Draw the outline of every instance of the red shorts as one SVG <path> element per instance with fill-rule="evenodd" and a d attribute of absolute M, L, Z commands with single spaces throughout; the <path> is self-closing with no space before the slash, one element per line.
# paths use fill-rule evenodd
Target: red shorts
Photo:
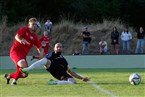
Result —
<path fill-rule="evenodd" d="M 15 47 L 15 48 L 12 47 L 10 51 L 10 56 L 14 63 L 15 63 L 18 67 L 17 62 L 23 59 L 27 62 L 26 59 L 26 53 L 21 49 Z M 27 65 L 28 65 L 28 64 L 27 63 Z"/>

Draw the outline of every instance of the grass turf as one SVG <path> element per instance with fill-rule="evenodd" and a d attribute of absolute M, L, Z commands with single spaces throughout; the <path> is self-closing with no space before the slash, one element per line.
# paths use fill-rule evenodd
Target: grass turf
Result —
<path fill-rule="evenodd" d="M 79 83 L 72 85 L 48 85 L 47 83 L 50 79 L 54 79 L 47 71 L 43 70 L 34 70 L 30 72 L 29 77 L 28 77 L 24 79 L 19 79 L 18 84 L 17 86 L 7 85 L 5 80 L 3 76 L 6 73 L 12 73 L 15 71 L 13 70 L 1 70 L 0 75 L 0 97 L 116 97 L 145 97 L 145 69 L 109 69 L 111 68 L 107 69 L 75 69 L 73 70 L 84 76 L 90 77 L 93 82 L 94 83 L 86 83 L 79 80 L 76 81 Z M 142 78 L 142 81 L 140 85 L 136 85 L 136 86 L 130 84 L 128 80 L 130 74 L 134 73 L 135 72 L 136 72 L 140 74 Z M 100 90 L 103 89 L 104 91 Z"/>

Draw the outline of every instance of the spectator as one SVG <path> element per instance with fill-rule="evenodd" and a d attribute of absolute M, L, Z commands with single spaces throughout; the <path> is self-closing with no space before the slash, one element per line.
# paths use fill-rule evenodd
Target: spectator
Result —
<path fill-rule="evenodd" d="M 107 54 L 108 50 L 107 43 L 104 39 L 105 38 L 101 38 L 101 41 L 99 43 L 99 50 L 100 54 Z"/>
<path fill-rule="evenodd" d="M 125 27 L 125 28 L 121 35 L 122 45 L 122 53 L 126 53 L 130 54 L 130 42 L 132 38 L 132 36 L 131 32 L 129 32 L 127 27 Z"/>
<path fill-rule="evenodd" d="M 111 33 L 111 43 L 113 50 L 114 53 L 118 54 L 119 52 L 119 32 L 118 32 L 116 27 L 113 27 L 113 31 Z"/>
<path fill-rule="evenodd" d="M 137 42 L 136 49 L 135 53 L 137 54 L 138 53 L 144 53 L 144 39 L 145 33 L 142 27 L 140 27 L 139 31 L 137 33 Z"/>
<path fill-rule="evenodd" d="M 82 54 L 89 54 L 89 49 L 90 51 L 89 47 L 91 42 L 90 32 L 89 32 L 87 27 L 85 27 L 85 32 L 84 30 L 82 34 L 83 38 L 83 45 Z"/>
<path fill-rule="evenodd" d="M 45 27 L 45 31 L 46 31 L 50 34 L 52 30 L 52 23 L 49 18 L 48 20 L 47 18 L 47 20 L 44 25 Z"/>

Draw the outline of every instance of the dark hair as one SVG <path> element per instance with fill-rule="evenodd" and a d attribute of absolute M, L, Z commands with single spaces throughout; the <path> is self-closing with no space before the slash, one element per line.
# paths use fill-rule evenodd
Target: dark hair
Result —
<path fill-rule="evenodd" d="M 124 29 L 124 32 L 127 32 L 128 35 L 128 29 L 127 25 Z M 126 28 L 127 31 L 125 31 Z"/>
<path fill-rule="evenodd" d="M 115 25 L 113 28 L 113 32 L 114 32 L 114 28 L 115 28 L 117 32 L 117 27 Z"/>

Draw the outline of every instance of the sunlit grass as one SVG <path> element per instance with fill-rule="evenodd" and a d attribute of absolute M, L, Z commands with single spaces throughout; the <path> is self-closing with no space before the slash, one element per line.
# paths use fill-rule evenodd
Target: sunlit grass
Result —
<path fill-rule="evenodd" d="M 9 85 L 7 85 L 4 78 L 3 77 L 4 73 L 11 73 L 15 71 L 13 70 L 2 70 L 1 74 L 0 75 L 1 76 L 0 81 L 1 82 L 0 87 L 0 97 L 111 97 L 111 95 L 107 94 L 96 88 L 90 83 L 86 83 L 79 80 L 76 81 L 79 83 L 72 85 L 49 85 L 47 84 L 48 80 L 53 79 L 54 79 L 47 71 L 43 70 L 34 70 L 28 75 L 30 76 L 24 79 L 19 79 L 18 84 L 17 86 Z M 75 69 L 73 70 L 84 76 L 86 76 L 90 77 L 92 81 L 95 85 L 99 86 L 105 90 L 106 90 L 115 95 L 119 97 L 145 97 L 145 92 L 144 94 L 145 86 L 145 70 L 143 69 Z M 141 75 L 142 79 L 142 83 L 139 85 L 135 86 L 130 84 L 128 80 L 129 75 L 135 72 L 137 72 Z"/>

